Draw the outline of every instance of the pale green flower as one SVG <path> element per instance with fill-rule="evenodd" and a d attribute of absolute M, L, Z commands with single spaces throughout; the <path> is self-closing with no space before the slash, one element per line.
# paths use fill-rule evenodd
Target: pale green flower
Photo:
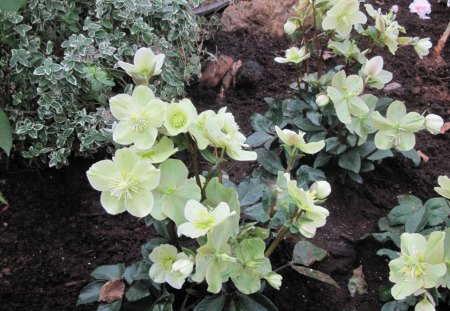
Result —
<path fill-rule="evenodd" d="M 364 64 L 360 72 L 360 73 L 368 86 L 373 87 L 379 89 L 383 89 L 384 85 L 390 82 L 393 78 L 393 74 L 383 69 L 384 62 L 382 56 L 375 56 Z"/>
<path fill-rule="evenodd" d="M 450 178 L 446 176 L 442 175 L 443 176 L 439 176 L 437 181 L 440 187 L 435 187 L 434 190 L 440 195 L 450 200 Z"/>
<path fill-rule="evenodd" d="M 403 102 L 399 101 L 393 101 L 387 109 L 386 118 L 384 117 L 377 111 L 372 114 L 374 127 L 379 130 L 378 131 L 375 136 L 375 140 L 374 141 L 377 148 L 385 150 L 395 147 L 401 151 L 410 151 L 415 145 L 415 137 L 414 133 L 422 129 L 426 118 L 415 112 L 406 113 L 406 108 Z"/>
<path fill-rule="evenodd" d="M 425 38 L 421 39 L 415 38 L 413 40 L 413 46 L 419 58 L 421 59 L 429 54 L 429 50 L 432 46 L 432 44 L 430 40 L 430 38 Z"/>
<path fill-rule="evenodd" d="M 181 224 L 178 228 L 178 236 L 184 235 L 194 239 L 207 234 L 210 230 L 231 216 L 235 215 L 236 211 L 230 211 L 230 208 L 227 203 L 223 202 L 210 211 L 198 201 L 194 200 L 189 200 L 186 204 L 184 211 L 184 216 L 188 222 Z"/>
<path fill-rule="evenodd" d="M 110 107 L 112 115 L 119 121 L 113 130 L 113 140 L 118 143 L 124 145 L 135 144 L 136 148 L 143 150 L 151 148 L 156 140 L 158 132 L 158 128 L 162 125 L 164 118 L 167 104 L 159 99 L 155 98 L 153 93 L 147 86 L 137 86 L 133 92 L 132 96 L 125 94 L 116 95 L 110 99 Z"/>
<path fill-rule="evenodd" d="M 294 204 L 300 209 L 304 211 L 297 219 L 297 226 L 299 230 L 302 235 L 308 238 L 312 238 L 316 234 L 316 229 L 325 225 L 326 219 L 329 215 L 329 211 L 322 207 L 315 204 L 317 199 L 320 199 L 315 191 L 306 191 L 302 189 L 297 187 L 297 184 L 295 180 L 290 180 L 289 174 L 284 174 L 287 181 L 287 187 L 288 193 Z"/>
<path fill-rule="evenodd" d="M 351 115 L 358 117 L 365 115 L 370 111 L 363 99 L 359 96 L 363 92 L 364 86 L 363 80 L 357 75 L 351 75 L 347 77 L 344 71 L 341 71 L 335 75 L 332 81 L 332 85 L 327 88 L 327 94 L 332 100 L 338 117 L 340 121 L 346 124 L 351 122 Z"/>
<path fill-rule="evenodd" d="M 296 47 L 292 47 L 286 50 L 284 59 L 283 57 L 276 57 L 274 60 L 279 63 L 286 63 L 291 62 L 297 64 L 301 63 L 302 62 L 310 57 L 310 53 L 307 50 L 305 46 L 304 46 L 300 48 L 300 49 Z"/>
<path fill-rule="evenodd" d="M 167 283 L 174 288 L 181 289 L 187 277 L 191 275 L 194 265 L 194 260 L 192 256 L 188 256 L 182 252 L 178 253 L 177 248 L 169 244 L 164 244 L 154 248 L 149 257 L 153 263 L 149 271 L 149 275 L 152 280 L 157 283 Z"/>
<path fill-rule="evenodd" d="M 87 173 L 87 177 L 92 187 L 98 191 L 102 191 L 101 198 L 101 203 L 107 212 L 114 215 L 127 211 L 134 216 L 139 217 L 145 217 L 151 212 L 154 202 L 152 191 L 158 186 L 160 178 L 160 171 L 151 164 L 142 160 L 130 149 L 126 148 L 115 151 L 115 155 L 112 160 L 105 160 L 98 162 L 91 166 Z"/>
<path fill-rule="evenodd" d="M 348 60 L 353 59 L 357 60 L 361 64 L 365 62 L 365 56 L 362 54 L 357 45 L 354 41 L 350 41 L 349 39 L 346 39 L 342 42 L 336 41 L 332 41 L 328 44 L 328 48 L 332 49 L 334 53 L 341 55 L 346 59 Z"/>
<path fill-rule="evenodd" d="M 358 145 L 361 145 L 366 142 L 369 134 L 376 132 L 377 131 L 373 127 L 372 113 L 373 113 L 376 107 L 377 101 L 378 103 L 378 98 L 373 95 L 369 94 L 365 94 L 361 96 L 361 97 L 368 107 L 370 111 L 366 114 L 358 117 L 352 115 L 351 123 L 345 124 L 346 128 L 353 134 L 359 135 Z"/>
<path fill-rule="evenodd" d="M 340 36 L 346 37 L 350 34 L 353 25 L 358 24 L 363 24 L 367 22 L 367 17 L 363 13 L 359 11 L 359 0 L 341 0 L 328 11 L 322 23 L 323 30 L 335 30 Z"/>
<path fill-rule="evenodd" d="M 439 134 L 444 123 L 443 119 L 439 116 L 434 114 L 429 114 L 425 117 L 425 121 L 424 125 L 425 129 L 429 131 L 430 133 L 434 135 Z"/>
<path fill-rule="evenodd" d="M 171 103 L 168 107 L 167 112 L 165 116 L 164 125 L 169 135 L 175 136 L 181 133 L 186 133 L 191 125 L 196 122 L 198 117 L 197 112 L 192 102 L 188 99 L 184 99 L 177 103 Z"/>
<path fill-rule="evenodd" d="M 165 56 L 166 55 L 162 54 L 155 55 L 150 48 L 141 48 L 136 51 L 134 58 L 134 64 L 119 61 L 118 65 L 125 70 L 128 75 L 132 77 L 133 81 L 138 85 L 148 85 L 149 82 L 152 76 L 160 75 L 161 71 Z"/>
<path fill-rule="evenodd" d="M 315 154 L 321 150 L 325 147 L 325 143 L 323 140 L 316 142 L 306 143 L 304 137 L 307 134 L 301 131 L 297 133 L 288 129 L 281 130 L 278 126 L 275 126 L 275 129 L 278 136 L 283 143 L 289 146 L 293 146 L 298 149 L 307 154 Z"/>
<path fill-rule="evenodd" d="M 174 148 L 174 144 L 170 138 L 163 136 L 158 142 L 149 149 L 145 150 L 140 150 L 133 145 L 129 148 L 137 153 L 140 159 L 147 161 L 151 163 L 159 163 L 163 162 L 178 151 L 178 149 Z"/>
<path fill-rule="evenodd" d="M 401 253 L 399 258 L 392 260 L 389 264 L 390 271 L 389 280 L 395 284 L 391 290 L 391 294 L 395 299 L 400 300 L 405 298 L 418 290 L 423 289 L 432 288 L 438 285 L 440 278 L 445 274 L 447 269 L 444 260 L 444 232 L 432 232 L 427 240 L 425 237 L 417 233 L 403 233 L 401 236 Z"/>
<path fill-rule="evenodd" d="M 274 272 L 269 272 L 269 273 L 263 276 L 263 277 L 269 284 L 269 285 L 278 290 L 279 290 L 282 284 L 282 276 Z"/>
<path fill-rule="evenodd" d="M 153 191 L 155 202 L 154 207 L 151 213 L 152 217 L 158 220 L 162 220 L 168 217 L 175 222 L 177 226 L 187 221 L 184 216 L 186 203 L 191 199 L 199 201 L 201 198 L 201 191 L 199 187 L 193 179 L 188 179 L 188 169 L 182 161 L 173 159 L 168 159 L 159 166 L 161 174 L 160 182 L 157 188 Z"/>
<path fill-rule="evenodd" d="M 230 113 L 226 112 L 226 107 L 220 109 L 216 115 L 208 115 L 205 121 L 204 131 L 203 134 L 210 142 L 211 146 L 216 147 L 225 148 L 227 155 L 232 159 L 239 161 L 254 161 L 257 157 L 256 152 L 243 150 L 242 148 L 248 146 L 245 144 L 246 138 L 243 134 L 239 132 L 239 127 L 235 121 L 234 116 Z"/>
<path fill-rule="evenodd" d="M 432 303 L 428 300 L 426 296 L 417 304 L 416 305 L 414 311 L 436 311 L 436 310 Z"/>
<path fill-rule="evenodd" d="M 234 252 L 237 260 L 232 269 L 233 270 L 230 276 L 234 284 L 240 292 L 248 295 L 257 292 L 261 289 L 261 280 L 266 275 L 272 271 L 270 260 L 264 255 L 266 244 L 262 239 L 256 238 L 250 238 L 244 240 L 235 246 Z"/>
<path fill-rule="evenodd" d="M 197 121 L 189 128 L 189 132 L 195 139 L 199 150 L 203 150 L 207 148 L 208 145 L 212 144 L 208 138 L 207 137 L 205 133 L 206 120 L 209 118 L 216 118 L 216 113 L 210 109 L 199 114 Z"/>

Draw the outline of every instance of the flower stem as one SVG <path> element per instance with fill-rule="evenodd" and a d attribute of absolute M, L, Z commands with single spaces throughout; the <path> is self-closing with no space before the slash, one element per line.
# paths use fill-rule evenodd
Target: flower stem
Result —
<path fill-rule="evenodd" d="M 287 235 L 289 232 L 289 228 L 285 226 L 283 226 L 278 230 L 276 238 L 273 240 L 268 249 L 264 252 L 265 257 L 270 257 L 273 252 L 278 246 L 281 242 Z"/>

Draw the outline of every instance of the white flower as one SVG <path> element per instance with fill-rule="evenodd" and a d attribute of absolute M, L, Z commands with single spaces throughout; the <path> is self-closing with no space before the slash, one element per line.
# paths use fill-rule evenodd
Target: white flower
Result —
<path fill-rule="evenodd" d="M 393 5 L 391 8 L 391 9 L 393 13 L 397 13 L 399 8 L 398 5 Z"/>
<path fill-rule="evenodd" d="M 434 114 L 429 114 L 425 117 L 425 121 L 424 125 L 427 130 L 432 134 L 439 134 L 444 123 L 443 119 L 439 116 Z"/>
<path fill-rule="evenodd" d="M 263 277 L 269 284 L 270 285 L 276 289 L 279 290 L 282 284 L 282 276 L 274 272 L 269 272 L 269 273 L 263 276 Z"/>
<path fill-rule="evenodd" d="M 141 48 L 136 51 L 134 58 L 134 63 L 132 64 L 120 61 L 118 64 L 121 68 L 125 70 L 128 75 L 132 77 L 134 82 L 137 84 L 147 85 L 152 76 L 158 75 L 162 72 L 161 68 L 164 61 L 165 55 L 161 53 L 156 56 L 150 48 Z"/>
<path fill-rule="evenodd" d="M 393 75 L 390 71 L 382 70 L 384 63 L 382 56 L 375 56 L 366 62 L 362 68 L 361 73 L 365 80 L 367 85 L 379 89 L 383 89 L 384 85 L 388 83 L 393 79 Z"/>
<path fill-rule="evenodd" d="M 154 248 L 149 257 L 153 264 L 150 269 L 149 275 L 152 280 L 157 283 L 167 283 L 174 288 L 179 289 L 183 286 L 186 278 L 193 272 L 194 260 L 191 255 L 189 257 L 183 252 L 178 253 L 176 247 L 168 244 L 164 244 Z"/>
<path fill-rule="evenodd" d="M 211 229 L 229 217 L 237 213 L 234 211 L 230 211 L 230 208 L 227 203 L 222 202 L 215 208 L 211 211 L 207 211 L 209 210 L 199 202 L 194 200 L 190 200 L 186 203 L 185 210 L 185 217 L 189 222 L 182 224 L 178 227 L 178 236 L 184 235 L 190 237 L 194 239 L 207 234 Z"/>
<path fill-rule="evenodd" d="M 309 52 L 307 52 L 305 45 L 301 48 L 293 47 L 286 50 L 285 54 L 285 58 L 281 57 L 276 57 L 274 60 L 279 63 L 286 63 L 290 62 L 298 64 L 307 59 L 311 56 Z"/>
<path fill-rule="evenodd" d="M 416 41 L 417 42 L 413 43 L 413 46 L 419 58 L 422 59 L 424 55 L 425 56 L 429 54 L 429 50 L 432 46 L 432 43 L 430 42 L 430 38 L 424 38 L 417 41 L 418 38 L 416 38 L 412 39 Z"/>
<path fill-rule="evenodd" d="M 298 26 L 295 19 L 288 19 L 288 20 L 284 25 L 284 31 L 287 35 L 291 35 L 292 34 L 297 30 Z"/>
<path fill-rule="evenodd" d="M 316 198 L 321 199 L 321 200 L 326 198 L 327 197 L 328 197 L 331 192 L 331 188 L 330 184 L 326 181 L 316 181 L 311 185 L 310 190 L 311 191 L 314 193 L 315 193 Z"/>
<path fill-rule="evenodd" d="M 328 105 L 328 104 L 330 100 L 328 96 L 324 94 L 320 94 L 322 95 L 317 96 L 316 100 L 316 104 L 320 107 L 322 107 Z"/>
<path fill-rule="evenodd" d="M 277 135 L 283 143 L 289 146 L 293 146 L 298 149 L 307 154 L 313 154 L 317 153 L 325 147 L 325 143 L 323 140 L 315 142 L 306 143 L 304 137 L 307 133 L 300 131 L 297 133 L 288 129 L 281 130 L 277 125 L 275 128 Z"/>
<path fill-rule="evenodd" d="M 431 4 L 426 0 L 414 0 L 409 6 L 410 12 L 413 13 L 417 13 L 421 19 L 428 19 L 431 17 L 427 16 L 427 15 L 431 13 Z"/>

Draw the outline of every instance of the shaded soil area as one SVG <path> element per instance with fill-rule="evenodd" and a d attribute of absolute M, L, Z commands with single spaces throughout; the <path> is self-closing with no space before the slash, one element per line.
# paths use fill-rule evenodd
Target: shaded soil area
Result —
<path fill-rule="evenodd" d="M 93 306 L 74 308 L 81 288 L 91 281 L 89 274 L 97 265 L 121 262 L 128 264 L 140 258 L 140 245 L 155 235 L 142 221 L 128 215 L 110 216 L 100 206 L 98 193 L 89 186 L 84 173 L 95 160 L 72 159 L 70 166 L 59 170 L 49 169 L 40 172 L 22 168 L 19 164 L 12 163 L 10 170 L 1 174 L 0 180 L 7 180 L 0 188 L 10 202 L 10 207 L 0 213 L 0 310 L 96 310 Z M 363 185 L 348 183 L 342 185 L 333 170 L 326 172 L 333 187 L 332 195 L 325 205 L 330 211 L 327 225 L 319 230 L 314 242 L 328 251 L 329 256 L 314 267 L 332 276 L 340 285 L 340 289 L 305 278 L 289 270 L 281 270 L 284 280 L 281 292 L 269 288 L 266 292 L 280 310 L 306 310 L 310 311 L 331 310 L 352 310 L 365 311 L 380 310 L 382 304 L 378 299 L 378 288 L 388 284 L 387 260 L 374 254 L 381 246 L 370 239 L 360 240 L 364 235 L 377 231 L 377 220 L 396 204 L 396 195 L 411 193 L 425 200 L 436 195 L 433 190 L 438 176 L 450 173 L 449 148 L 450 134 L 432 136 L 424 132 L 417 135 L 417 148 L 429 156 L 430 160 L 418 167 L 402 157 L 387 160 L 374 171 L 365 175 Z M 251 134 L 250 117 L 255 112 L 263 113 L 267 108 L 264 98 L 274 96 L 288 97 L 289 84 L 295 80 L 295 68 L 274 63 L 273 58 L 292 45 L 287 39 L 258 37 L 240 31 L 233 33 L 218 32 L 213 41 L 205 43 L 210 52 L 228 55 L 244 63 L 234 86 L 225 93 L 225 104 L 234 115 L 246 135 Z M 395 58 L 384 52 L 386 68 L 394 73 L 394 81 L 402 85 L 388 96 L 406 101 L 409 110 L 439 114 L 449 121 L 449 66 L 435 69 L 416 63 L 418 57 L 409 49 L 399 50 Z M 377 1 L 385 11 L 393 4 L 399 4 L 399 21 L 411 36 L 430 37 L 434 44 L 444 30 L 450 13 L 443 4 L 434 4 L 430 20 L 422 20 L 408 12 L 409 1 Z M 200 110 L 211 109 L 217 110 L 224 106 L 216 101 L 220 87 L 211 89 L 195 83 L 187 91 Z M 353 270 L 362 265 L 369 290 L 367 294 L 350 297 L 347 284 Z M 232 180 L 239 181 L 254 168 L 257 164 L 231 163 L 226 169 Z M 280 254 L 274 261 L 275 267 L 284 263 L 283 253 L 291 254 L 295 241 L 289 239 L 282 247 Z M 448 61 L 450 53 L 447 46 L 442 57 Z"/>

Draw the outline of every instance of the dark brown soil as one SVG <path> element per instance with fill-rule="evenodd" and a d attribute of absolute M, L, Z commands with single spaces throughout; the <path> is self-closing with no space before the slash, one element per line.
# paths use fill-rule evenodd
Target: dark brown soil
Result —
<path fill-rule="evenodd" d="M 74 308 L 80 289 L 90 281 L 90 273 L 97 265 L 123 262 L 128 264 L 140 258 L 140 245 L 154 235 L 142 221 L 127 215 L 111 216 L 106 214 L 99 204 L 99 194 L 89 186 L 84 173 L 94 160 L 72 159 L 70 166 L 59 170 L 49 169 L 38 172 L 22 168 L 13 162 L 9 171 L 0 176 L 7 183 L 0 186 L 10 203 L 10 208 L 0 213 L 0 310 L 11 311 L 20 310 L 96 310 L 93 306 Z M 266 292 L 280 310 L 338 311 L 347 310 L 369 311 L 380 310 L 382 303 L 377 299 L 380 286 L 388 284 L 387 260 L 375 255 L 380 245 L 371 240 L 359 240 L 363 235 L 377 231 L 377 220 L 396 204 L 396 195 L 410 193 L 425 200 L 436 195 L 433 190 L 438 176 L 450 173 L 450 162 L 448 157 L 450 134 L 432 136 L 425 132 L 418 135 L 417 147 L 431 159 L 417 168 L 401 157 L 384 161 L 375 171 L 365 175 L 364 185 L 340 184 L 332 171 L 327 173 L 334 190 L 326 205 L 330 212 L 327 225 L 319 230 L 314 242 L 328 251 L 329 257 L 314 267 L 331 275 L 340 285 L 340 289 L 302 277 L 290 270 L 280 271 L 284 278 L 281 292 L 269 288 Z M 219 32 L 213 41 L 206 43 L 210 51 L 225 54 L 243 61 L 244 74 L 238 75 L 237 86 L 227 91 L 225 99 L 227 108 L 234 113 L 245 135 L 251 132 L 249 119 L 254 112 L 263 113 L 267 108 L 263 98 L 269 96 L 285 96 L 289 83 L 295 80 L 295 71 L 290 67 L 277 64 L 272 59 L 291 45 L 287 39 L 256 38 L 246 33 L 225 33 Z M 396 58 L 384 53 L 386 68 L 394 72 L 394 80 L 403 86 L 389 95 L 406 102 L 410 110 L 439 114 L 449 121 L 449 67 L 431 70 L 416 64 L 417 58 L 411 50 L 399 50 Z M 397 1 L 377 1 L 385 11 L 394 3 L 400 5 L 399 20 L 410 36 L 431 37 L 434 44 L 448 24 L 448 9 L 442 4 L 433 3 L 433 12 L 430 20 L 422 20 L 408 12 L 409 0 Z M 218 109 L 222 106 L 215 102 L 219 89 L 206 89 L 194 84 L 188 92 L 200 109 Z M 367 294 L 350 297 L 346 286 L 353 270 L 362 265 L 369 290 Z M 230 177 L 236 181 L 248 174 L 255 165 L 238 163 L 226 167 Z M 288 253 L 292 252 L 293 241 L 287 241 L 283 247 Z M 281 265 L 285 259 L 281 255 L 273 261 L 275 265 Z M 450 50 L 447 46 L 442 57 L 449 61 Z"/>

